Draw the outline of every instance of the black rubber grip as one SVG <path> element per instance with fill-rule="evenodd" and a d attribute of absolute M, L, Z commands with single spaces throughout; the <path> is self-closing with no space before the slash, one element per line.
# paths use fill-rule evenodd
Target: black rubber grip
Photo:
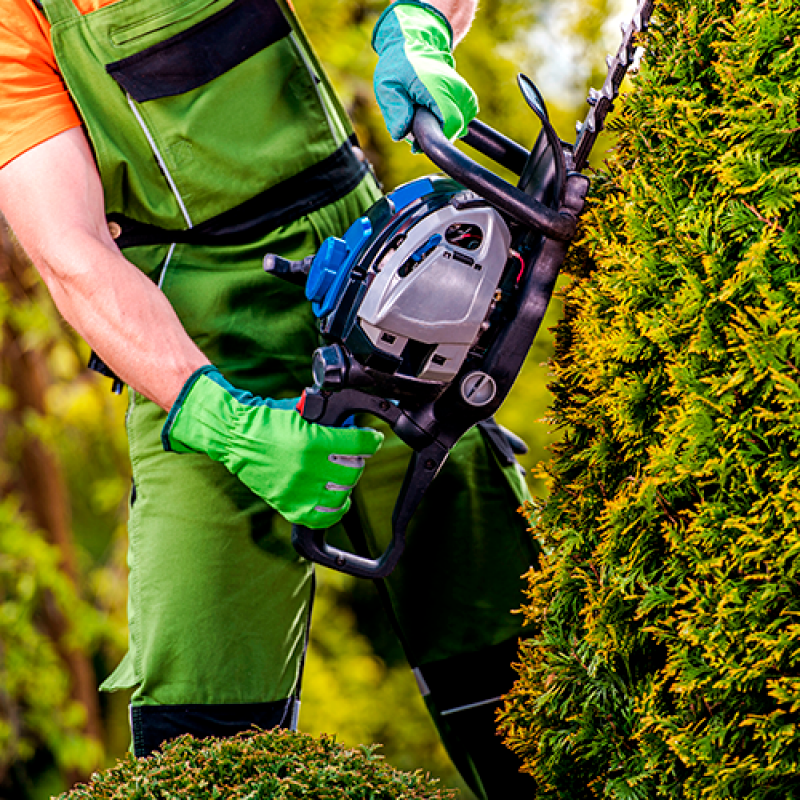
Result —
<path fill-rule="evenodd" d="M 549 238 L 567 242 L 575 236 L 576 218 L 568 213 L 560 213 L 546 206 L 482 166 L 456 148 L 444 135 L 439 121 L 428 109 L 418 108 L 413 123 L 413 133 L 418 145 L 431 160 L 447 174 L 523 224 L 542 233 Z M 495 148 L 481 149 L 480 139 L 476 137 L 471 143 L 491 158 Z M 482 139 L 491 140 L 486 134 L 487 126 L 482 126 Z"/>

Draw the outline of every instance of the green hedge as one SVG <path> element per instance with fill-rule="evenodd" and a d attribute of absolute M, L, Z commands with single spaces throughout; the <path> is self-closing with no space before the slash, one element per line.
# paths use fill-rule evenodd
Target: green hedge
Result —
<path fill-rule="evenodd" d="M 90 784 L 79 786 L 60 796 L 60 800 L 208 800 L 213 797 L 228 800 L 292 800 L 303 798 L 324 800 L 454 800 L 455 792 L 438 788 L 438 782 L 419 772 L 409 773 L 392 769 L 370 746 L 349 750 L 328 736 L 318 738 L 287 731 L 246 732 L 233 738 L 198 740 L 186 735 L 168 743 L 158 752 L 146 759 L 124 758 L 112 769 L 94 775 Z"/>
<path fill-rule="evenodd" d="M 571 263 L 573 279 L 565 293 L 565 316 L 556 333 L 554 416 L 566 434 L 549 469 L 551 493 L 545 506 L 531 510 L 532 523 L 551 551 L 542 572 L 531 575 L 527 615 L 540 634 L 521 654 L 520 679 L 501 720 L 505 736 L 540 782 L 539 798 L 736 798 L 785 800 L 800 797 L 800 240 L 800 4 L 795 0 L 666 0 L 658 4 L 643 68 L 614 119 L 619 145 L 595 179 L 592 206 Z"/>

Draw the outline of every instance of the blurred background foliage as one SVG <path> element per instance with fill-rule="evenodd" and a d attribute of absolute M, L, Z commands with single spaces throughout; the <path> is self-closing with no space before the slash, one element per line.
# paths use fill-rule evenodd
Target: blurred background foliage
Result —
<path fill-rule="evenodd" d="M 123 423 L 126 401 L 110 392 L 108 381 L 86 371 L 87 348 L 63 321 L 4 226 L 0 251 L 0 662 L 0 799 L 37 800 L 58 792 L 118 758 L 128 747 L 127 696 L 123 693 L 98 697 L 95 687 L 116 665 L 126 646 L 126 514 L 130 482 Z M 346 744 L 381 742 L 388 761 L 402 769 L 427 769 L 451 786 L 463 787 L 445 755 L 402 656 L 379 611 L 371 585 L 321 570 L 300 724 L 304 731 L 333 733 Z M 575 120 L 583 116 L 587 84 L 600 85 L 606 51 L 615 50 L 618 37 L 607 21 L 631 14 L 633 3 L 617 5 L 616 0 L 574 0 L 556 5 L 548 0 L 482 0 L 476 23 L 456 52 L 459 69 L 480 96 L 481 119 L 526 146 L 532 146 L 539 128 L 516 87 L 515 74 L 522 70 L 540 84 L 550 105 L 551 117 L 564 140 L 572 140 Z M 362 144 L 386 189 L 436 170 L 424 156 L 413 156 L 408 145 L 391 143 L 374 102 L 371 83 L 374 55 L 368 44 L 372 26 L 384 4 L 378 0 L 297 0 L 297 10 L 353 121 Z M 543 329 L 513 393 L 500 413 L 500 421 L 520 434 L 531 446 L 524 460 L 535 493 L 545 492 L 532 471 L 547 456 L 551 433 L 545 420 L 549 403 L 547 361 L 553 348 L 550 333 Z M 561 311 L 556 298 L 544 326 L 552 327 Z"/>

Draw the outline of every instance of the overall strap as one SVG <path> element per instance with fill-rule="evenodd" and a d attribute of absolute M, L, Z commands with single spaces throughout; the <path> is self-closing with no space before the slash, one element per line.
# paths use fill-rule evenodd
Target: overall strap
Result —
<path fill-rule="evenodd" d="M 72 0 L 34 0 L 34 3 L 42 10 L 51 26 L 68 19 L 77 18 L 81 16 L 79 11 Z"/>

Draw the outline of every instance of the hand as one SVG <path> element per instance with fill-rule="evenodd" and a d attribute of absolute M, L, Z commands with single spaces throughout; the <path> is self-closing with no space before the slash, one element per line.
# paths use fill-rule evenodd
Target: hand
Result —
<path fill-rule="evenodd" d="M 177 452 L 201 452 L 222 463 L 255 493 L 291 522 L 313 528 L 327 528 L 338 522 L 350 506 L 350 493 L 363 472 L 365 460 L 376 452 L 384 438 L 381 433 L 363 427 L 331 428 L 306 422 L 294 408 L 296 401 L 262 399 L 232 387 L 214 367 L 208 366 L 197 371 L 190 377 L 172 408 L 162 433 L 164 449 Z"/>
<path fill-rule="evenodd" d="M 445 16 L 432 6 L 412 0 L 399 0 L 386 9 L 377 22 L 373 31 L 372 44 L 379 57 L 374 76 L 374 87 L 377 100 L 392 139 L 398 141 L 409 134 L 416 106 L 426 107 L 442 122 L 444 134 L 451 139 L 466 134 L 468 124 L 478 113 L 478 100 L 472 89 L 456 71 L 452 50 L 452 31 Z"/>

